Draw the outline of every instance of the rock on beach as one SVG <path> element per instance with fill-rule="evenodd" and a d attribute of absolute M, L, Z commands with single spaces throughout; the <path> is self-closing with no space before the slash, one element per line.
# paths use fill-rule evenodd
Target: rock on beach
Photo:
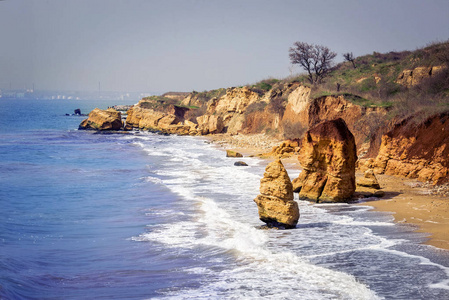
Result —
<path fill-rule="evenodd" d="M 271 227 L 283 227 L 287 229 L 294 228 L 299 220 L 299 211 L 298 204 L 293 199 L 293 191 L 291 182 L 287 172 L 284 167 L 281 161 L 278 159 L 268 164 L 265 170 L 264 176 L 261 180 L 260 193 L 254 200 L 258 207 L 259 216 L 260 220 L 266 223 Z"/>
<path fill-rule="evenodd" d="M 303 199 L 307 199 L 319 202 L 341 202 L 350 200 L 355 191 L 356 186 L 355 177 L 355 165 L 357 158 L 355 140 L 343 119 L 340 118 L 335 120 L 322 122 L 309 130 L 305 135 L 302 141 L 302 146 L 299 153 L 298 159 L 303 169 L 295 183 L 295 189 L 299 190 L 299 197 Z"/>

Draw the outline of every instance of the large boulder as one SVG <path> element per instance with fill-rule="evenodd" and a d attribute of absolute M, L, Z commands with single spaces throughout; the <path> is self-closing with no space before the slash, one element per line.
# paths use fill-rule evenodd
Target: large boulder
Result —
<path fill-rule="evenodd" d="M 355 175 L 355 164 L 357 159 L 356 148 L 354 137 L 346 125 L 343 119 L 339 118 L 334 120 L 322 122 L 309 130 L 305 135 L 302 141 L 302 146 L 299 153 L 298 159 L 303 169 L 298 179 L 294 181 L 298 185 L 294 187 L 299 191 L 300 198 L 312 200 L 318 202 L 342 202 L 351 198 L 356 188 Z"/>
<path fill-rule="evenodd" d="M 299 209 L 297 204 L 293 199 L 293 193 L 291 181 L 281 161 L 278 159 L 267 165 L 264 176 L 261 180 L 260 193 L 254 200 L 258 206 L 259 218 L 269 226 L 289 228 L 294 228 L 298 222 L 299 216 Z"/>
<path fill-rule="evenodd" d="M 89 113 L 88 119 L 83 120 L 79 126 L 79 129 L 87 129 L 104 131 L 105 130 L 120 130 L 123 125 L 121 118 L 121 113 L 112 108 L 108 108 L 107 110 L 103 110 L 96 108 Z"/>

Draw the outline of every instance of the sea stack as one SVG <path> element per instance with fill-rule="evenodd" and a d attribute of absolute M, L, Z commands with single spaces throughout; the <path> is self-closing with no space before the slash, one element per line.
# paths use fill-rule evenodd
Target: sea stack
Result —
<path fill-rule="evenodd" d="M 298 187 L 300 199 L 307 199 L 318 202 L 342 202 L 350 200 L 355 191 L 356 186 L 355 175 L 355 165 L 357 158 L 355 140 L 353 135 L 342 118 L 323 122 L 310 129 L 305 135 L 302 141 L 302 146 L 299 153 L 298 159 L 303 169 L 298 179 L 294 180 Z"/>
<path fill-rule="evenodd" d="M 254 200 L 258 207 L 259 216 L 260 220 L 266 223 L 270 227 L 277 227 L 289 229 L 295 227 L 299 218 L 299 209 L 297 204 L 293 199 L 293 190 L 291 181 L 280 159 L 278 159 L 268 164 L 265 170 L 264 176 L 261 180 L 260 193 Z"/>
<path fill-rule="evenodd" d="M 103 131 L 104 130 L 120 130 L 123 125 L 121 118 L 121 113 L 112 108 L 108 108 L 107 110 L 103 110 L 96 108 L 89 113 L 88 119 L 83 120 L 79 126 L 79 129 L 87 129 Z"/>

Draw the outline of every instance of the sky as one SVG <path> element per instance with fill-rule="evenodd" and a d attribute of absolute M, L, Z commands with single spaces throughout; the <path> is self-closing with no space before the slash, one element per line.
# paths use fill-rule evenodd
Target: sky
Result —
<path fill-rule="evenodd" d="M 378 52 L 414 50 L 433 42 L 449 40 L 449 0 L 378 0 L 374 1 L 354 0 L 270 0 L 25 0 L 2 0 L 0 4 L 0 89 L 18 89 L 35 87 L 36 90 L 109 91 L 150 92 L 158 94 L 170 91 L 200 91 L 249 84 L 268 78 L 282 78 L 303 72 L 299 67 L 290 65 L 288 50 L 297 41 L 327 46 L 338 54 L 336 62 L 343 61 L 342 52 L 352 52 L 357 56 Z"/>

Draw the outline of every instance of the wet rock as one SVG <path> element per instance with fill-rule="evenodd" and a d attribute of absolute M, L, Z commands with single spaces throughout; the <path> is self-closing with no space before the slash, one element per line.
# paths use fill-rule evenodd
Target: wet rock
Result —
<path fill-rule="evenodd" d="M 121 118 L 121 113 L 114 109 L 110 108 L 106 110 L 102 110 L 98 108 L 96 108 L 89 113 L 88 119 L 83 120 L 79 126 L 79 129 L 88 129 L 101 131 L 108 130 L 120 130 L 123 125 Z"/>
<path fill-rule="evenodd" d="M 242 161 L 238 161 L 234 163 L 234 166 L 248 166 L 248 164 Z"/>
<path fill-rule="evenodd" d="M 297 204 L 293 199 L 293 193 L 291 181 L 281 161 L 278 159 L 267 165 L 264 176 L 261 180 L 260 193 L 254 200 L 258 207 L 259 216 L 260 220 L 266 223 L 271 227 L 282 227 L 288 229 L 296 227 L 299 217 L 299 209 Z"/>

